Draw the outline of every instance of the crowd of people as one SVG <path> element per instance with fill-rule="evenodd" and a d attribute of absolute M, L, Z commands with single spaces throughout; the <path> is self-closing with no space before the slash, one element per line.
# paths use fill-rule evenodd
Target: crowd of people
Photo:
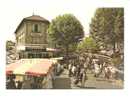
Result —
<path fill-rule="evenodd" d="M 85 83 L 88 78 L 87 74 L 89 73 L 87 72 L 90 72 L 94 75 L 92 76 L 97 78 L 100 77 L 107 79 L 115 79 L 117 76 L 117 71 L 113 64 L 112 63 L 105 60 L 104 59 L 103 57 L 102 59 L 91 55 L 92 56 L 88 55 L 82 55 L 84 56 L 80 56 L 75 59 L 70 59 L 67 67 L 64 67 L 68 69 L 69 73 L 69 75 L 68 73 L 69 77 L 73 77 L 74 79 L 74 83 L 76 86 L 79 82 L 81 85 L 81 87 L 85 87 Z"/>
<path fill-rule="evenodd" d="M 6 84 L 6 88 L 9 89 L 21 89 L 22 87 L 22 82 L 20 81 L 15 81 L 15 75 L 9 75 L 11 76 L 7 76 Z"/>
<path fill-rule="evenodd" d="M 22 81 L 15 78 L 17 77 L 15 75 L 11 75 L 7 77 L 6 84 L 6 88 L 9 89 L 40 89 L 44 88 L 43 85 L 43 83 L 44 77 L 36 77 L 24 76 L 22 76 L 27 78 L 23 80 Z"/>

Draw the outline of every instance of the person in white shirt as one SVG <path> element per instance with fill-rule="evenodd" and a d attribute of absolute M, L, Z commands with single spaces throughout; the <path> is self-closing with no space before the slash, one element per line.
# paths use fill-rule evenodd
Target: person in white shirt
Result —
<path fill-rule="evenodd" d="M 96 63 L 94 63 L 94 69 L 95 77 L 97 77 L 100 72 L 100 65 Z"/>
<path fill-rule="evenodd" d="M 73 64 L 72 69 L 73 76 L 75 76 L 76 72 L 76 68 Z"/>
<path fill-rule="evenodd" d="M 73 75 L 72 74 L 71 70 L 72 68 L 72 64 L 70 63 L 68 67 L 69 72 L 69 76 Z"/>

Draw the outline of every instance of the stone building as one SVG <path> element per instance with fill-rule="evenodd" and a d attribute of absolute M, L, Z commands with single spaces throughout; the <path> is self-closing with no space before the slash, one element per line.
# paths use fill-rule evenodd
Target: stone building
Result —
<path fill-rule="evenodd" d="M 16 41 L 16 46 L 18 59 L 25 58 L 43 58 L 48 56 L 48 53 L 46 49 L 48 45 L 47 40 L 47 29 L 49 25 L 49 21 L 42 17 L 37 15 L 32 15 L 32 16 L 24 18 L 18 26 L 15 31 Z"/>

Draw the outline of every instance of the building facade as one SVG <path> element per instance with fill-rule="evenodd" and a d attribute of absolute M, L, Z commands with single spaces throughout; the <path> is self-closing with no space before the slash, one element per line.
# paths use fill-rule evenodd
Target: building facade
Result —
<path fill-rule="evenodd" d="M 49 25 L 49 21 L 42 17 L 37 15 L 32 15 L 32 16 L 24 18 L 21 22 L 16 29 L 15 34 L 16 38 L 16 42 L 17 54 L 18 59 L 25 58 L 43 58 L 48 56 L 47 50 L 46 49 L 48 45 L 47 40 L 47 30 Z"/>

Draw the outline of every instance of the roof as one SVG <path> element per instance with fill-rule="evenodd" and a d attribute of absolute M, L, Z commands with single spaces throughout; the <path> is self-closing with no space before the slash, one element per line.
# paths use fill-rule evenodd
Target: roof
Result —
<path fill-rule="evenodd" d="M 16 29 L 15 32 L 16 34 L 18 30 L 19 29 L 23 22 L 28 21 L 41 21 L 47 23 L 48 23 L 50 22 L 46 19 L 38 15 L 34 15 L 27 17 L 23 18 L 23 19 Z"/>
<path fill-rule="evenodd" d="M 38 15 L 34 15 L 30 16 L 23 19 L 29 20 L 33 20 L 40 21 L 47 21 L 48 23 L 48 20 Z"/>

